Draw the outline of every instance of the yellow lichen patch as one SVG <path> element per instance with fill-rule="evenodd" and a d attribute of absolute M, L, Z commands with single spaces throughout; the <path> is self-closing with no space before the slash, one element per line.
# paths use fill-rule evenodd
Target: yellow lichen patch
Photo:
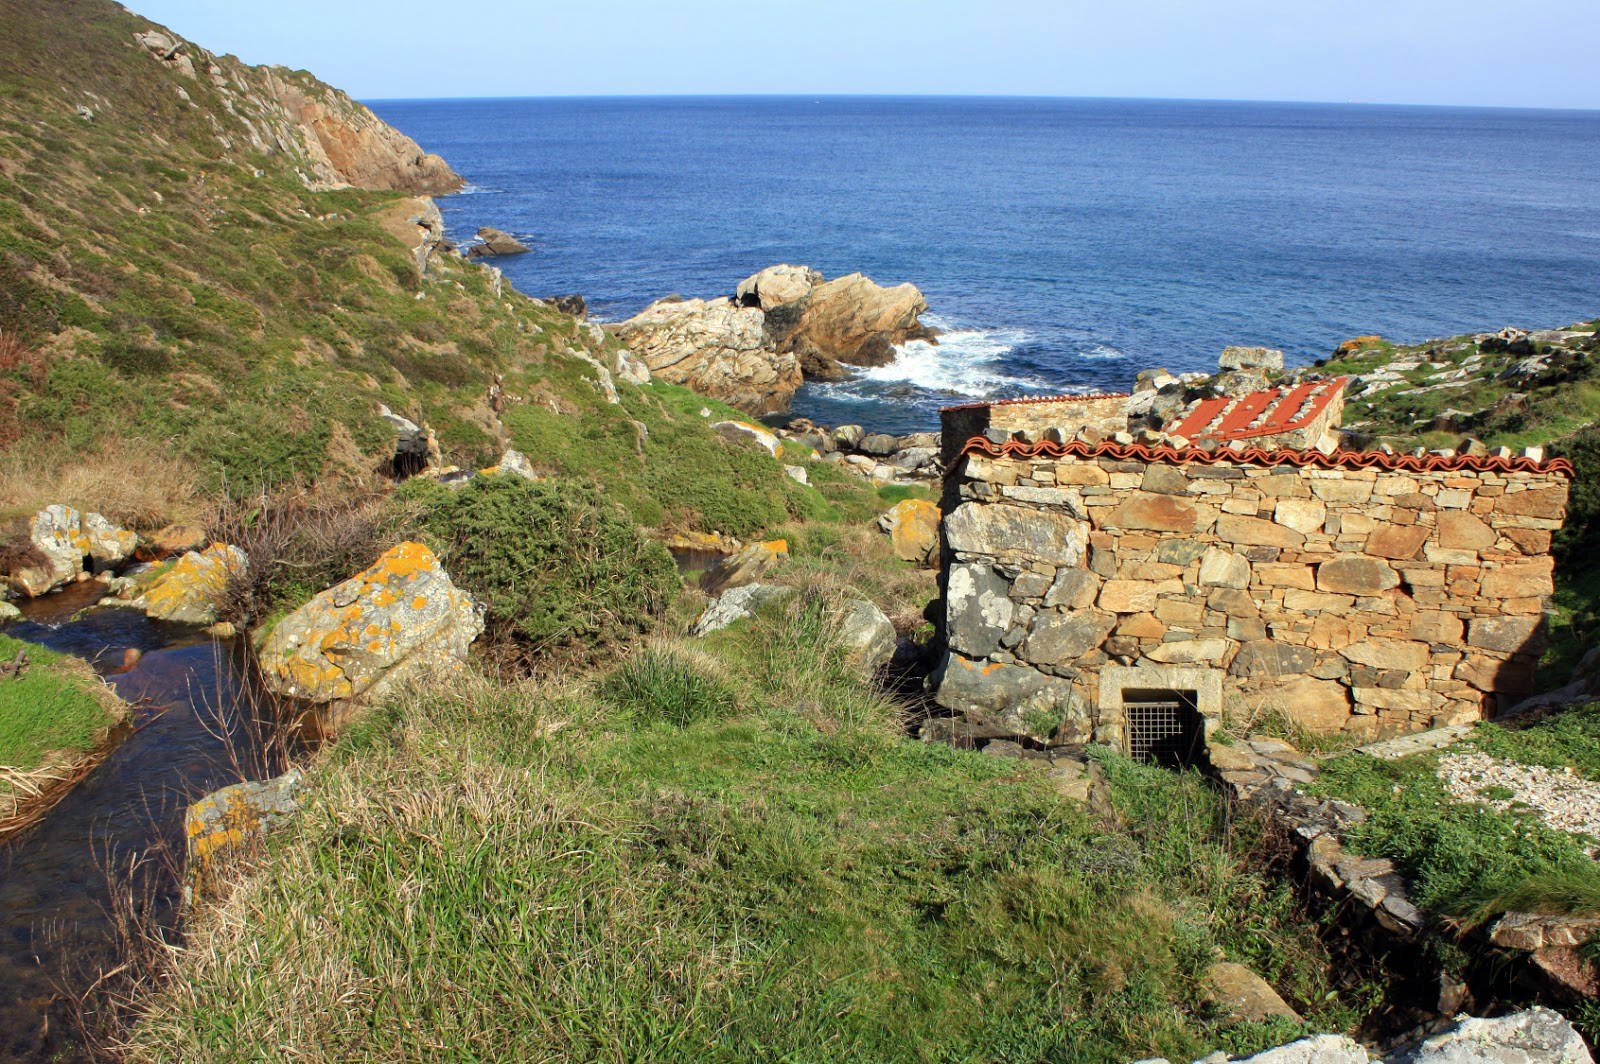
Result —
<path fill-rule="evenodd" d="M 428 601 L 425 596 L 416 596 L 412 602 L 412 608 L 419 611 L 426 608 Z"/>
<path fill-rule="evenodd" d="M 763 541 L 757 544 L 772 554 L 775 559 L 779 557 L 786 557 L 789 552 L 789 546 L 786 539 L 777 539 L 769 541 Z"/>

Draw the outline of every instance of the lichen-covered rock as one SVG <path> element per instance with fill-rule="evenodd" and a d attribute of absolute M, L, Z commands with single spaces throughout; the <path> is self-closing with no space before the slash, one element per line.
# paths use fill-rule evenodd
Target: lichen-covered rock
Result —
<path fill-rule="evenodd" d="M 852 599 L 845 603 L 839 630 L 847 661 L 866 672 L 874 672 L 892 658 L 896 645 L 896 632 L 890 619 L 871 602 L 864 599 Z"/>
<path fill-rule="evenodd" d="M 1244 1022 L 1263 1022 L 1277 1017 L 1299 1022 L 1301 1018 L 1265 980 L 1249 968 L 1235 962 L 1222 961 L 1211 965 L 1204 975 L 1203 986 L 1208 999 L 1234 1020 Z"/>
<path fill-rule="evenodd" d="M 158 576 L 130 605 L 142 609 L 152 618 L 199 625 L 214 624 L 224 603 L 229 580 L 247 572 L 249 558 L 238 547 L 214 542 L 203 551 L 190 551 L 181 556 L 170 569 Z"/>
<path fill-rule="evenodd" d="M 212 881 L 216 863 L 225 854 L 239 852 L 285 821 L 298 810 L 302 778 L 297 769 L 272 779 L 241 782 L 208 794 L 190 805 L 184 817 L 187 858 L 186 900 L 190 901 Z"/>
<path fill-rule="evenodd" d="M 455 587 L 433 553 L 421 543 L 405 542 L 387 551 L 368 569 L 320 594 L 277 624 L 262 645 L 259 661 L 264 680 L 272 691 L 316 703 L 375 701 L 408 680 L 431 671 L 459 671 L 472 643 L 484 628 L 483 610 L 468 594 Z"/>
<path fill-rule="evenodd" d="M 905 499 L 877 518 L 879 527 L 890 536 L 896 557 L 922 565 L 932 564 L 936 559 L 939 542 L 939 523 L 942 515 L 936 503 L 919 499 Z"/>
<path fill-rule="evenodd" d="M 131 556 L 137 546 L 137 537 L 133 532 L 118 528 L 97 512 L 82 513 L 71 507 L 55 503 L 34 515 L 29 526 L 29 541 L 42 560 L 42 564 L 20 566 L 10 574 L 11 583 L 30 597 L 36 597 L 64 584 L 83 571 L 85 558 L 89 559 L 95 572 L 116 566 Z"/>
<path fill-rule="evenodd" d="M 207 546 L 209 540 L 204 530 L 196 526 L 181 524 L 172 524 L 163 527 L 150 537 L 150 545 L 162 556 L 200 550 Z"/>
<path fill-rule="evenodd" d="M 740 421 L 725 420 L 712 423 L 710 428 L 729 441 L 736 443 L 753 443 L 761 447 L 774 457 L 778 455 L 781 444 L 776 434 L 762 426 Z"/>
<path fill-rule="evenodd" d="M 1501 1017 L 1464 1019 L 1453 1028 L 1429 1038 L 1416 1047 L 1387 1058 L 1388 1064 L 1593 1064 L 1593 1060 L 1582 1038 L 1566 1019 L 1553 1010 L 1537 1007 Z"/>

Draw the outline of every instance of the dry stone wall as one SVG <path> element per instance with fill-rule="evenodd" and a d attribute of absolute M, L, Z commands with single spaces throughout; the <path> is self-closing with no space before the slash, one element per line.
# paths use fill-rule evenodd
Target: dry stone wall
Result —
<path fill-rule="evenodd" d="M 1046 741 L 1122 741 L 1122 722 L 1100 707 L 1099 675 L 1106 666 L 1145 668 L 1158 681 L 1164 672 L 1222 671 L 1222 698 L 1244 710 L 1275 706 L 1309 729 L 1371 737 L 1479 719 L 1527 694 L 1543 636 L 1543 610 L 1552 589 L 1551 537 L 1564 518 L 1569 484 L 1562 469 L 1520 460 L 1488 463 L 1484 472 L 1447 459 L 1409 462 L 1414 468 L 1366 468 L 1329 459 L 1302 465 L 1214 456 L 1202 461 L 1164 460 L 1145 448 L 1099 446 L 1097 455 L 964 455 L 951 469 L 945 500 L 944 541 L 947 658 L 935 678 L 937 700 L 998 734 L 1009 727 Z"/>

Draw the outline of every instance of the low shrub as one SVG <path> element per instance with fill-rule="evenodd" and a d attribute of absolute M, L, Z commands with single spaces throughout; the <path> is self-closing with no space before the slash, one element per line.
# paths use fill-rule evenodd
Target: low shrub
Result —
<path fill-rule="evenodd" d="M 480 476 L 456 491 L 423 479 L 408 482 L 398 495 L 416 507 L 415 522 L 454 580 L 486 604 L 488 638 L 532 658 L 563 650 L 589 656 L 608 645 L 646 631 L 680 586 L 672 558 L 661 545 L 648 539 L 591 484 L 568 482 L 532 482 L 516 476 Z"/>
<path fill-rule="evenodd" d="M 248 569 L 231 576 L 222 616 L 243 628 L 257 624 L 269 616 L 295 609 L 319 592 L 350 577 L 370 565 L 399 538 L 400 519 L 374 495 L 351 495 L 319 500 L 296 495 L 261 496 L 243 500 L 225 496 L 213 509 L 206 522 L 214 539 L 240 547 L 249 559 Z"/>

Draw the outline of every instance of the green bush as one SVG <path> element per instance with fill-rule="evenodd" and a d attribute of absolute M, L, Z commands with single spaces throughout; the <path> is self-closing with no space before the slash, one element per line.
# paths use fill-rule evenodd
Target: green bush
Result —
<path fill-rule="evenodd" d="M 651 649 L 628 660 L 604 681 L 601 694 L 639 723 L 662 721 L 681 727 L 702 721 L 727 718 L 737 711 L 737 698 L 726 685 L 671 652 Z"/>
<path fill-rule="evenodd" d="M 592 485 L 580 482 L 532 482 L 514 475 L 479 476 L 457 491 L 423 480 L 409 482 L 398 495 L 419 505 L 420 530 L 455 581 L 478 597 L 487 606 L 487 633 L 492 641 L 511 645 L 532 656 L 572 649 L 589 653 L 646 630 L 663 611 L 680 585 L 672 559 L 662 546 L 648 539 Z"/>

